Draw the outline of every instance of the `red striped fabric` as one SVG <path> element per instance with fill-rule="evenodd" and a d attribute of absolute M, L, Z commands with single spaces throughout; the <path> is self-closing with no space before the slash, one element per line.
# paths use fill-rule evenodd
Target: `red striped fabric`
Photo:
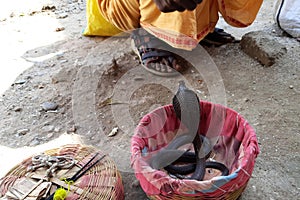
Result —
<path fill-rule="evenodd" d="M 132 151 L 131 161 L 136 177 L 140 182 L 143 189 L 148 196 L 155 199 L 168 199 L 178 197 L 190 199 L 198 198 L 203 199 L 213 199 L 215 198 L 236 199 L 231 197 L 237 196 L 237 192 L 242 192 L 246 186 L 251 176 L 254 166 L 256 157 L 259 153 L 259 149 L 255 131 L 243 116 L 231 109 L 221 105 L 215 104 L 209 102 L 201 101 L 200 105 L 201 111 L 201 118 L 198 133 L 203 135 L 211 139 L 218 138 L 218 141 L 214 144 L 213 151 L 216 154 L 214 159 L 226 165 L 230 172 L 229 176 L 217 176 L 210 179 L 201 181 L 171 178 L 165 170 L 156 170 L 150 167 L 149 160 L 157 151 L 165 146 L 170 142 L 177 132 L 184 132 L 185 127 L 180 127 L 180 122 L 176 117 L 172 105 L 167 105 L 157 109 L 144 116 L 137 127 L 131 141 L 131 153 Z"/>

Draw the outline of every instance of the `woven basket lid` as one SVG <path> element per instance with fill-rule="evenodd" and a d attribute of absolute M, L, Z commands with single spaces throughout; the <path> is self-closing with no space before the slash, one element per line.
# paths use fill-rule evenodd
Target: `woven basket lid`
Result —
<path fill-rule="evenodd" d="M 42 153 L 42 155 L 53 156 L 67 156 L 72 158 L 77 163 L 68 169 L 64 169 L 58 168 L 50 179 L 42 182 L 46 183 L 50 182 L 55 183 L 51 189 L 54 191 L 49 191 L 47 196 L 57 189 L 63 187 L 60 185 L 56 185 L 56 183 L 64 185 L 65 190 L 67 193 L 66 199 L 115 199 L 117 200 L 124 199 L 124 190 L 121 176 L 114 163 L 106 154 L 91 146 L 85 146 L 78 144 L 73 144 L 71 145 L 65 145 L 58 148 L 48 150 Z M 18 187 L 23 180 L 29 181 L 34 183 L 38 181 L 37 177 L 45 175 L 46 168 L 42 167 L 37 169 L 32 172 L 28 172 L 28 167 L 32 165 L 32 159 L 37 155 L 34 155 L 24 160 L 19 164 L 10 170 L 4 177 L 0 179 L 0 197 L 4 197 L 15 188 Z M 96 153 L 99 158 L 103 158 L 87 171 L 80 178 L 74 182 L 65 182 L 66 178 L 70 178 L 87 163 Z M 33 193 L 29 193 L 28 198 L 32 195 L 34 196 Z"/>

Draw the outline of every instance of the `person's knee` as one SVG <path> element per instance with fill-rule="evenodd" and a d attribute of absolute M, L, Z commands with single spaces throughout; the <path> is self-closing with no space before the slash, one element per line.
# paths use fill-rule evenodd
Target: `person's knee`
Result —
<path fill-rule="evenodd" d="M 105 18 L 119 29 L 124 31 L 131 30 L 138 27 L 139 25 L 139 5 L 137 2 L 130 0 L 99 0 L 99 7 L 100 11 L 104 18 Z"/>

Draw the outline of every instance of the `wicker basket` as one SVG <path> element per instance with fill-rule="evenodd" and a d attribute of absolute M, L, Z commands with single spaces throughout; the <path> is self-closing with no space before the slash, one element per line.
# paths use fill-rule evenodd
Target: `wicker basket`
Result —
<path fill-rule="evenodd" d="M 147 196 L 151 199 L 233 199 L 237 199 L 243 192 L 251 176 L 254 166 L 255 160 L 259 151 L 256 135 L 254 130 L 242 116 L 232 109 L 219 105 L 203 101 L 200 103 L 201 115 L 200 124 L 198 134 L 202 134 L 210 139 L 216 138 L 213 148 L 214 159 L 224 164 L 229 170 L 229 176 L 214 176 L 210 178 L 206 175 L 203 181 L 199 181 L 188 179 L 182 179 L 172 178 L 166 171 L 153 169 L 149 163 L 149 158 L 159 150 L 167 145 L 173 138 L 176 133 L 184 131 L 184 127 L 180 126 L 180 122 L 176 117 L 172 105 L 167 105 L 157 109 L 144 116 L 137 127 L 131 142 L 131 149 L 132 153 L 131 160 L 135 174 Z"/>
<path fill-rule="evenodd" d="M 121 176 L 114 163 L 108 156 L 105 156 L 100 162 L 96 164 L 81 177 L 71 185 L 76 188 L 80 188 L 82 194 L 78 194 L 78 193 L 71 190 L 67 193 L 66 199 L 102 199 L 100 200 L 108 199 L 112 199 L 119 200 L 124 199 L 124 190 Z M 42 152 L 46 155 L 54 156 L 58 156 L 65 155 L 73 157 L 77 162 L 77 167 L 81 167 L 85 164 L 97 153 L 104 155 L 102 152 L 90 146 L 83 146 L 78 144 L 74 145 L 65 145 L 59 148 L 52 149 Z M 10 170 L 4 177 L 0 179 L 0 197 L 5 195 L 18 179 L 24 178 L 27 173 L 27 167 L 31 165 L 32 161 L 32 156 Z M 61 179 L 64 177 L 56 177 Z M 59 174 L 59 169 L 56 173 Z"/>

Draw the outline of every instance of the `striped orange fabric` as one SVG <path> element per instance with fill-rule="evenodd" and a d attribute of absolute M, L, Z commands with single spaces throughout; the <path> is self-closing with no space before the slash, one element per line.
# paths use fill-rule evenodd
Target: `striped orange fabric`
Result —
<path fill-rule="evenodd" d="M 199 42 L 210 32 L 213 31 L 216 24 L 219 18 L 219 13 L 221 13 L 226 22 L 235 27 L 244 27 L 248 26 L 253 22 L 262 3 L 262 0 L 204 0 L 199 4 L 195 10 L 191 11 L 164 13 L 159 11 L 153 0 L 134 1 L 132 0 L 98 0 L 98 2 L 101 14 L 110 22 L 121 30 L 128 31 L 138 28 L 141 26 L 154 35 L 176 48 L 190 50 L 196 47 Z"/>

